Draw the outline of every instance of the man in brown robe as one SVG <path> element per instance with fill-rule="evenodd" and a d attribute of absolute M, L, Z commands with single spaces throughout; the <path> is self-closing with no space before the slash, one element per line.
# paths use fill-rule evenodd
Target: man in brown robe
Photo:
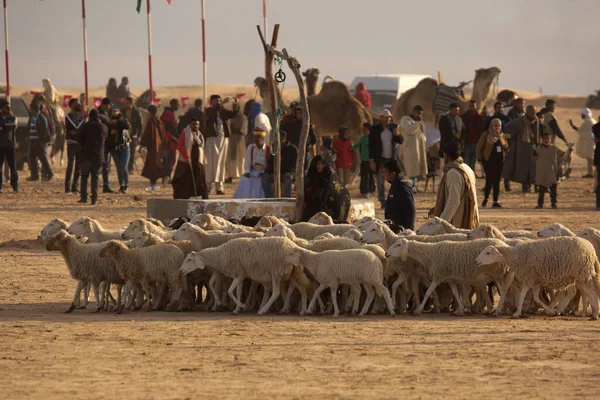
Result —
<path fill-rule="evenodd" d="M 165 145 L 165 131 L 162 122 L 157 116 L 157 107 L 152 105 L 148 108 L 150 119 L 140 140 L 140 152 L 144 147 L 146 150 L 146 157 L 143 169 L 141 175 L 150 180 L 150 186 L 145 189 L 151 191 L 157 189 L 156 183 L 163 175 L 163 167 L 162 156 Z"/>

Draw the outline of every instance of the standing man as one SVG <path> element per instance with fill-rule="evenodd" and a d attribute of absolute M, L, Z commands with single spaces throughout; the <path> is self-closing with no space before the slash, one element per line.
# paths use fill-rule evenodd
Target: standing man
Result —
<path fill-rule="evenodd" d="M 10 171 L 10 183 L 14 192 L 18 192 L 18 177 L 16 159 L 16 138 L 17 118 L 11 111 L 10 103 L 5 99 L 0 101 L 0 172 L 3 170 L 5 161 Z M 0 192 L 2 188 L 2 174 L 0 173 Z"/>
<path fill-rule="evenodd" d="M 233 179 L 240 178 L 244 172 L 244 159 L 246 151 L 246 135 L 248 132 L 248 118 L 242 113 L 238 113 L 235 117 L 230 120 L 230 134 L 229 153 L 227 159 L 227 178 L 225 183 L 232 183 Z"/>
<path fill-rule="evenodd" d="M 171 174 L 171 172 L 175 162 L 175 153 L 177 149 L 179 137 L 179 132 L 177 132 L 177 120 L 175 115 L 179 107 L 179 103 L 177 99 L 174 98 L 169 101 L 169 107 L 166 106 L 160 118 L 164 126 L 166 137 L 165 137 L 167 144 L 165 147 L 166 149 L 163 154 L 163 171 L 164 175 L 163 180 L 163 185 L 167 183 Z"/>
<path fill-rule="evenodd" d="M 301 132 L 303 120 L 303 109 L 296 104 L 296 106 L 290 106 L 293 110 L 294 114 L 285 118 L 281 126 L 281 130 L 285 130 L 287 133 L 287 141 L 298 148 L 299 146 Z M 306 145 L 305 165 L 308 166 L 310 158 L 311 151 L 317 143 L 317 137 L 311 124 L 309 127 L 309 134 Z M 315 155 L 314 149 L 312 154 Z"/>
<path fill-rule="evenodd" d="M 551 142 L 554 144 L 557 135 L 568 147 L 568 143 L 562 131 L 554 114 L 556 109 L 557 102 L 552 99 L 548 99 L 545 104 L 546 112 L 544 115 L 544 119 L 543 123 L 545 128 L 546 133 L 551 136 Z"/>
<path fill-rule="evenodd" d="M 79 136 L 80 152 L 81 160 L 80 164 L 81 176 L 81 187 L 79 203 L 87 203 L 88 199 L 88 192 L 87 188 L 88 180 L 91 174 L 91 205 L 96 204 L 98 196 L 98 175 L 104 163 L 105 152 L 104 147 L 108 134 L 108 129 L 106 125 L 100 122 L 98 110 L 92 109 L 89 114 L 89 121 L 81 126 Z"/>
<path fill-rule="evenodd" d="M 152 191 L 158 189 L 156 185 L 159 179 L 164 176 L 163 169 L 162 157 L 164 145 L 164 138 L 165 134 L 163 125 L 161 121 L 157 116 L 157 107 L 151 104 L 148 108 L 150 119 L 146 125 L 145 131 L 140 140 L 140 148 L 146 148 L 146 155 L 143 169 L 141 175 L 150 180 L 150 185 L 145 190 Z"/>
<path fill-rule="evenodd" d="M 129 82 L 128 77 L 124 76 L 125 77 L 122 77 L 120 85 L 119 85 L 117 90 L 118 94 L 118 98 L 121 99 L 126 100 L 129 96 L 130 98 L 130 91 L 128 86 Z"/>
<path fill-rule="evenodd" d="M 594 156 L 594 164 L 596 168 L 596 191 L 595 189 L 596 197 L 596 211 L 600 211 L 600 123 L 596 123 L 592 128 L 592 133 L 593 131 L 595 145 Z"/>
<path fill-rule="evenodd" d="M 114 149 L 114 143 L 110 141 L 106 140 L 104 146 L 103 145 L 104 153 L 102 160 L 102 173 L 103 193 L 115 193 L 110 187 L 109 182 L 110 165 L 111 159 L 111 154 Z M 108 126 L 112 119 L 113 115 L 113 111 L 110 99 L 106 97 L 102 99 L 100 107 L 98 109 L 98 120 L 105 125 L 108 132 Z"/>
<path fill-rule="evenodd" d="M 206 118 L 205 114 L 203 110 L 203 99 L 196 99 L 194 102 L 194 107 L 191 108 L 184 114 L 183 129 L 189 125 L 192 119 L 195 118 L 199 120 L 200 124 L 200 132 L 206 132 Z"/>
<path fill-rule="evenodd" d="M 525 115 L 525 100 L 521 98 L 517 98 L 514 102 L 512 107 L 509 111 L 507 115 L 510 121 L 512 121 L 522 117 Z"/>
<path fill-rule="evenodd" d="M 396 161 L 392 160 L 385 163 L 383 166 L 385 180 L 391 184 L 385 207 L 385 219 L 391 220 L 397 225 L 401 226 L 405 229 L 409 229 L 414 230 L 414 224 L 416 212 L 412 190 L 410 181 L 401 176 L 399 166 Z"/>
<path fill-rule="evenodd" d="M 216 194 L 223 195 L 223 183 L 226 178 L 226 169 L 228 149 L 228 145 L 230 133 L 227 121 L 235 117 L 239 111 L 237 99 L 234 99 L 233 110 L 229 111 L 222 107 L 222 98 L 218 95 L 211 95 L 210 101 L 212 106 L 206 109 L 207 126 L 205 136 L 206 140 L 205 151 L 205 155 L 207 160 L 206 171 L 206 178 L 209 193 L 213 182 L 215 183 Z"/>
<path fill-rule="evenodd" d="M 536 166 L 533 157 L 533 153 L 534 147 L 540 144 L 540 138 L 541 130 L 539 121 L 536 115 L 536 108 L 532 105 L 528 105 L 524 116 L 515 120 L 504 126 L 505 132 L 504 138 L 508 141 L 510 150 L 507 154 L 503 171 L 503 178 L 507 181 L 515 181 L 522 184 L 522 189 L 523 193 L 529 193 L 532 184 L 535 184 L 536 174 Z"/>
<path fill-rule="evenodd" d="M 413 109 L 410 115 L 402 117 L 400 124 L 400 132 L 403 139 L 403 143 L 400 147 L 400 151 L 399 158 L 406 176 L 410 178 L 412 182 L 411 186 L 413 191 L 417 191 L 418 186 L 417 183 L 418 178 L 422 178 L 426 177 L 428 173 L 427 160 L 428 155 L 426 141 L 426 129 L 423 120 L 423 108 L 417 104 Z"/>
<path fill-rule="evenodd" d="M 69 101 L 70 112 L 66 116 L 66 136 L 68 163 L 65 178 L 65 193 L 74 192 L 72 193 L 77 193 L 80 176 L 80 148 L 77 135 L 78 136 L 79 130 L 84 123 L 84 119 L 82 115 L 82 107 L 77 98 Z M 71 178 L 73 178 L 72 185 L 71 182 Z"/>
<path fill-rule="evenodd" d="M 464 149 L 465 133 L 465 126 L 459 114 L 460 112 L 460 108 L 458 104 L 452 103 L 449 106 L 449 112 L 441 117 L 439 120 L 439 128 L 441 137 L 440 144 L 440 157 L 444 157 L 443 153 L 445 146 L 451 143 L 458 143 L 461 149 Z"/>
<path fill-rule="evenodd" d="M 113 119 L 108 123 L 109 135 L 106 143 L 110 142 L 113 147 L 111 151 L 111 155 L 114 161 L 117 170 L 117 174 L 120 188 L 118 193 L 127 194 L 128 192 L 128 163 L 130 156 L 130 147 L 129 147 L 131 140 L 128 133 L 129 128 L 129 122 L 122 115 L 120 110 L 116 109 L 113 113 Z"/>
<path fill-rule="evenodd" d="M 42 181 L 50 181 L 54 175 L 48 160 L 47 153 L 48 144 L 51 140 L 51 134 L 48 120 L 42 111 L 43 106 L 32 102 L 30 106 L 31 116 L 28 123 L 29 129 L 29 147 L 28 156 L 31 175 L 27 180 L 30 181 L 39 181 L 40 177 L 39 175 L 38 158 L 42 166 Z"/>
<path fill-rule="evenodd" d="M 369 148 L 370 168 L 376 174 L 376 179 L 378 198 L 382 208 L 385 208 L 385 191 L 383 171 L 383 165 L 387 162 L 393 159 L 394 153 L 394 148 L 395 144 L 403 144 L 403 139 L 397 125 L 392 124 L 392 115 L 390 111 L 386 109 L 380 114 L 380 123 L 374 125 L 370 128 L 369 139 Z"/>
<path fill-rule="evenodd" d="M 134 156 L 142 134 L 142 121 L 140 113 L 134 105 L 134 102 L 132 98 L 128 96 L 125 100 L 125 104 L 123 112 L 125 118 L 129 123 L 130 128 L 131 146 L 131 152 L 128 164 L 128 172 L 131 174 L 134 170 L 135 156 Z"/>
<path fill-rule="evenodd" d="M 494 105 L 494 114 L 490 116 L 487 117 L 485 123 L 485 131 L 489 130 L 489 126 L 491 122 L 492 119 L 497 118 L 501 120 L 502 124 L 502 132 L 505 132 L 505 127 L 510 121 L 509 117 L 508 116 L 504 114 L 504 108 L 505 108 L 504 104 L 498 101 Z"/>
<path fill-rule="evenodd" d="M 445 163 L 443 176 L 439 187 L 435 207 L 429 211 L 429 218 L 437 216 L 449 222 L 457 228 L 466 229 L 473 229 L 479 226 L 479 217 L 476 190 L 476 178 L 474 172 L 463 160 L 461 156 L 459 143 L 455 141 L 446 145 L 444 149 L 444 159 Z"/>
<path fill-rule="evenodd" d="M 461 117 L 465 127 L 465 139 L 464 156 L 463 154 L 464 162 L 473 170 L 475 170 L 476 161 L 476 150 L 480 135 L 484 132 L 485 126 L 485 121 L 483 116 L 479 112 L 477 103 L 474 99 L 469 102 L 469 108 Z"/>

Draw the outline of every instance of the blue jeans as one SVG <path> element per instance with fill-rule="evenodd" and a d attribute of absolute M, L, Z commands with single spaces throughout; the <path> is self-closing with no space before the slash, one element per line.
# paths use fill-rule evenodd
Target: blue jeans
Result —
<path fill-rule="evenodd" d="M 475 171 L 476 159 L 476 150 L 477 144 L 465 144 L 465 147 L 463 155 L 463 159 L 466 164 L 474 171 Z"/>
<path fill-rule="evenodd" d="M 120 187 L 128 186 L 128 165 L 130 154 L 130 150 L 129 146 L 125 146 L 114 150 L 112 153 L 117 170 L 117 174 Z"/>
<path fill-rule="evenodd" d="M 10 183 L 13 189 L 18 189 L 18 177 L 16 159 L 16 148 L 12 147 L 0 147 L 0 190 L 2 187 L 2 174 L 1 174 L 3 167 L 5 161 L 10 171 Z"/>

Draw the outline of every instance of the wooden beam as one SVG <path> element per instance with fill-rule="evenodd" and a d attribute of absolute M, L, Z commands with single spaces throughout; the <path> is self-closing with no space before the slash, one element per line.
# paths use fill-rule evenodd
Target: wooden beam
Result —
<path fill-rule="evenodd" d="M 288 63 L 290 69 L 294 75 L 297 81 L 300 98 L 300 106 L 303 112 L 303 119 L 299 143 L 298 154 L 296 165 L 296 221 L 300 221 L 302 215 L 304 203 L 304 177 L 306 146 L 310 125 L 310 118 L 308 102 L 304 86 L 304 81 L 300 71 L 301 65 L 295 57 L 291 57 L 285 48 L 280 52 L 271 47 L 268 50 Z"/>

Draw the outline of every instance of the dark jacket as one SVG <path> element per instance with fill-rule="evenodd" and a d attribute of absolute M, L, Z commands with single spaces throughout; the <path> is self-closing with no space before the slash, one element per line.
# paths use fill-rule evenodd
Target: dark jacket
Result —
<path fill-rule="evenodd" d="M 81 148 L 80 152 L 81 162 L 91 161 L 98 162 L 104 162 L 104 150 L 105 144 L 108 134 L 108 130 L 107 126 L 98 121 L 91 120 L 83 124 L 80 130 L 78 138 Z"/>
<path fill-rule="evenodd" d="M 444 156 L 444 150 L 445 146 L 453 142 L 458 142 L 464 150 L 465 137 L 465 133 L 464 122 L 461 132 L 454 132 L 453 126 L 449 118 L 450 118 L 449 114 L 445 114 L 439 118 L 440 142 L 440 149 L 439 156 L 442 157 Z"/>
<path fill-rule="evenodd" d="M 239 113 L 239 109 L 236 105 L 234 111 L 230 111 L 222 107 L 219 112 L 213 107 L 206 109 L 206 133 L 203 132 L 205 138 L 214 137 L 218 137 L 218 118 L 220 118 L 223 124 L 224 133 L 225 137 L 230 137 L 229 125 L 225 122 L 235 117 Z"/>
<path fill-rule="evenodd" d="M 596 142 L 595 144 L 594 159 L 594 165 L 598 167 L 600 167 L 600 143 Z M 592 128 L 592 131 L 595 139 L 600 139 L 600 123 L 596 123 Z"/>
<path fill-rule="evenodd" d="M 66 129 L 66 140 L 67 144 L 78 144 L 77 136 L 80 129 L 84 120 L 82 116 L 78 114 L 68 113 L 65 119 L 66 125 L 65 123 Z"/>
<path fill-rule="evenodd" d="M 486 118 L 484 130 L 488 132 L 490 124 L 492 120 L 492 119 L 497 118 L 501 120 L 502 124 L 502 132 L 506 132 L 505 130 L 506 126 L 511 120 L 508 116 L 502 113 L 496 113 Z"/>
<path fill-rule="evenodd" d="M 50 133 L 50 129 L 49 125 L 48 120 L 44 114 L 39 110 L 35 116 L 31 116 L 28 122 L 29 131 L 28 138 L 38 140 L 42 143 L 49 143 L 51 140 Z"/>
<path fill-rule="evenodd" d="M 178 129 L 180 133 L 191 121 L 194 116 L 199 120 L 200 124 L 200 132 L 206 132 L 206 116 L 202 109 L 197 107 L 193 107 L 188 110 L 184 115 L 184 116 L 180 118 Z"/>
<path fill-rule="evenodd" d="M 299 148 L 300 139 L 302 127 L 302 119 L 298 120 L 295 117 L 291 118 L 283 122 L 281 129 L 287 133 L 287 140 L 293 145 Z M 317 137 L 311 125 L 309 128 L 309 133 L 307 141 L 306 148 L 316 144 L 317 140 Z"/>
<path fill-rule="evenodd" d="M 285 174 L 289 173 L 294 174 L 296 169 L 296 164 L 298 153 L 298 148 L 294 145 L 287 141 L 287 144 L 281 148 L 281 154 L 280 179 L 283 180 Z M 273 173 L 274 165 L 273 161 L 275 157 L 268 157 L 268 163 L 266 171 L 268 173 Z"/>
<path fill-rule="evenodd" d="M 113 118 L 108 124 L 108 130 L 109 134 L 106 142 L 106 146 L 110 148 L 115 148 L 124 146 L 128 145 L 131 141 L 130 136 L 123 131 L 129 130 L 130 124 L 124 116 L 119 117 L 121 118 L 115 119 Z"/>
<path fill-rule="evenodd" d="M 485 119 L 479 112 L 471 113 L 469 111 L 461 115 L 462 120 L 465 127 L 465 144 L 477 144 L 481 133 L 484 131 Z"/>
<path fill-rule="evenodd" d="M 401 226 L 405 229 L 409 229 L 414 230 L 414 225 L 416 210 L 411 185 L 413 183 L 398 175 L 395 180 L 392 182 L 386 202 L 385 209 L 385 218 L 391 220 L 396 224 Z"/>
<path fill-rule="evenodd" d="M 375 161 L 376 167 L 377 172 L 381 165 L 383 147 L 381 138 L 381 134 L 384 130 L 384 129 L 381 123 L 373 125 L 370 129 L 369 138 L 369 159 Z M 399 144 L 403 144 L 403 137 L 400 135 L 394 135 L 392 131 L 392 147 L 395 143 Z"/>
<path fill-rule="evenodd" d="M 7 147 L 12 148 L 16 147 L 16 137 L 15 137 L 17 125 L 17 120 L 15 116 L 11 114 L 7 116 L 0 116 L 0 147 Z"/>
<path fill-rule="evenodd" d="M 138 138 L 142 135 L 142 119 L 140 114 L 136 107 L 134 106 L 131 111 L 131 116 L 129 121 L 130 127 L 130 136 Z M 125 116 L 127 111 L 123 109 L 123 115 Z"/>

